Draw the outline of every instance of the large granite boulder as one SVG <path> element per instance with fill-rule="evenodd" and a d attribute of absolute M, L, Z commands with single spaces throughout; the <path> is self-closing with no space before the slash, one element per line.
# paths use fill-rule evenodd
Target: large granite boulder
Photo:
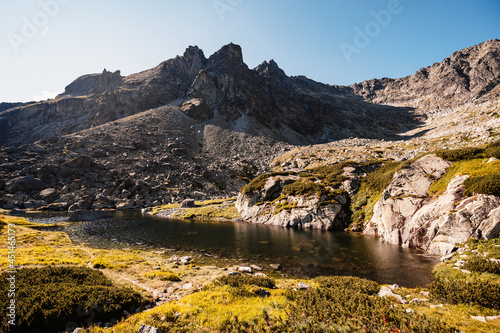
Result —
<path fill-rule="evenodd" d="M 374 205 L 374 215 L 364 231 L 365 234 L 376 234 L 392 244 L 423 249 L 435 254 L 445 254 L 454 250 L 455 244 L 465 242 L 471 237 L 487 239 L 499 236 L 500 227 L 500 198 L 495 196 L 481 194 L 470 197 L 465 197 L 463 184 L 468 175 L 457 175 L 449 183 L 445 192 L 435 197 L 429 197 L 428 192 L 433 181 L 440 178 L 444 173 L 449 163 L 433 155 L 428 155 L 414 162 L 407 168 L 396 173 L 392 181 L 382 194 L 381 199 Z"/>
<path fill-rule="evenodd" d="M 290 175 L 286 176 L 277 176 L 269 177 L 262 188 L 258 191 L 244 194 L 240 192 L 235 205 L 243 219 L 251 222 L 272 225 L 277 225 L 285 227 L 306 228 L 329 230 L 343 230 L 346 226 L 346 217 L 343 213 L 343 207 L 347 202 L 346 194 L 339 194 L 334 199 L 314 194 L 295 196 L 296 195 L 282 196 L 282 190 L 285 185 L 295 182 L 299 177 L 295 175 Z"/>

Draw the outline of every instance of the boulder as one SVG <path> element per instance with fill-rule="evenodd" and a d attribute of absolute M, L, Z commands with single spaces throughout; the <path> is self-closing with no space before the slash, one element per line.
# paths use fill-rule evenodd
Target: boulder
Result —
<path fill-rule="evenodd" d="M 271 264 L 269 265 L 272 269 L 277 270 L 278 270 L 282 267 L 281 266 L 280 264 Z"/>
<path fill-rule="evenodd" d="M 90 156 L 86 155 L 80 155 L 76 157 L 64 163 L 63 162 L 63 166 L 68 168 L 75 169 L 87 169 L 94 165 L 94 161 L 93 160 Z"/>
<path fill-rule="evenodd" d="M 92 211 L 86 210 L 77 210 L 72 213 L 69 218 L 69 221 L 93 221 L 106 218 L 110 218 L 111 217 L 111 213 L 107 211 L 102 211 L 96 210 Z"/>
<path fill-rule="evenodd" d="M 470 238 L 488 239 L 498 237 L 500 230 L 500 198 L 495 196 L 482 194 L 465 198 L 463 184 L 468 175 L 457 175 L 449 183 L 445 192 L 436 197 L 429 197 L 428 192 L 433 180 L 441 177 L 449 163 L 433 155 L 427 155 L 414 162 L 407 168 L 396 173 L 391 183 L 383 192 L 379 201 L 375 204 L 373 217 L 364 231 L 365 234 L 377 234 L 390 243 L 413 248 L 419 248 L 434 254 L 444 255 L 450 253 L 456 249 L 455 244 L 465 242 Z"/>
<path fill-rule="evenodd" d="M 188 116 L 193 119 L 201 121 L 206 121 L 210 119 L 214 116 L 213 110 L 207 105 L 203 99 L 196 98 L 187 101 L 183 103 L 180 109 Z"/>
<path fill-rule="evenodd" d="M 43 200 L 34 200 L 33 203 L 33 207 L 35 208 L 39 208 L 47 205 L 47 202 Z"/>
<path fill-rule="evenodd" d="M 55 202 L 57 203 L 52 203 L 47 206 L 41 208 L 44 210 L 55 211 L 64 211 L 68 210 L 69 206 L 70 206 L 69 203 L 65 202 Z"/>
<path fill-rule="evenodd" d="M 6 182 L 4 186 L 5 190 L 12 193 L 19 192 L 40 191 L 49 187 L 46 183 L 35 177 L 31 175 L 19 177 L 13 179 Z"/>
<path fill-rule="evenodd" d="M 242 272 L 243 273 L 247 273 L 251 274 L 252 273 L 252 269 L 251 267 L 247 267 L 241 266 L 243 267 L 238 267 L 238 271 Z"/>
<path fill-rule="evenodd" d="M 280 175 L 269 177 L 260 190 L 244 194 L 239 192 L 235 205 L 244 220 L 262 224 L 277 225 L 285 227 L 304 228 L 327 230 L 342 230 L 347 226 L 342 207 L 347 201 L 346 194 L 341 194 L 337 195 L 334 200 L 324 197 L 320 197 L 314 193 L 307 195 L 280 197 L 284 186 L 291 183 L 295 182 L 299 177 L 295 175 L 284 176 Z"/>
<path fill-rule="evenodd" d="M 399 295 L 394 293 L 391 288 L 384 286 L 382 286 L 378 294 L 379 297 L 394 297 L 398 302 L 402 304 L 406 304 L 408 302 L 403 297 Z"/>
<path fill-rule="evenodd" d="M 143 324 L 142 323 L 139 329 L 138 333 L 161 333 L 160 330 L 154 327 L 153 327 Z"/>
<path fill-rule="evenodd" d="M 408 167 L 396 172 L 392 181 L 382 193 L 381 197 L 374 206 L 373 215 L 368 227 L 364 232 L 366 234 L 377 234 L 392 244 L 401 245 L 407 240 L 404 234 L 409 230 L 408 226 L 405 222 L 413 216 L 424 200 L 428 196 L 428 192 L 433 180 L 441 177 L 445 172 L 450 163 L 434 155 L 427 155 L 414 162 Z"/>
<path fill-rule="evenodd" d="M 53 197 L 57 194 L 57 190 L 53 188 L 48 188 L 43 190 L 42 190 L 39 194 L 41 198 L 45 200 Z"/>
<path fill-rule="evenodd" d="M 127 200 L 123 202 L 118 203 L 116 207 L 117 210 L 125 210 L 134 208 L 135 201 L 131 199 L 132 200 Z"/>
<path fill-rule="evenodd" d="M 258 296 L 263 297 L 268 297 L 272 294 L 267 290 L 261 288 L 255 291 L 255 292 Z"/>
<path fill-rule="evenodd" d="M 307 284 L 303 282 L 299 282 L 297 285 L 297 288 L 302 290 L 306 290 L 312 287 Z"/>
<path fill-rule="evenodd" d="M 195 207 L 195 200 L 193 199 L 186 199 L 182 201 L 180 205 L 180 208 L 190 208 Z"/>

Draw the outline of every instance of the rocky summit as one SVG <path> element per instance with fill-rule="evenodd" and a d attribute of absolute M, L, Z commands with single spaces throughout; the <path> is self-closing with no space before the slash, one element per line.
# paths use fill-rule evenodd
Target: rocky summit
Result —
<path fill-rule="evenodd" d="M 197 46 L 189 46 L 183 54 L 142 72 L 123 77 L 119 71 L 85 75 L 78 78 L 54 99 L 40 102 L 0 104 L 0 207 L 7 209 L 34 209 L 79 210 L 143 208 L 193 199 L 239 196 L 236 205 L 243 219 L 259 223 L 323 229 L 343 229 L 347 227 L 378 235 L 390 242 L 440 253 L 450 251 L 451 245 L 469 237 L 493 237 L 498 234 L 498 197 L 493 194 L 469 192 L 467 178 L 500 174 L 495 160 L 486 167 L 474 164 L 481 158 L 496 158 L 494 141 L 500 133 L 500 41 L 495 39 L 453 53 L 450 57 L 403 78 L 374 79 L 349 86 L 328 85 L 300 76 L 287 76 L 274 60 L 266 61 L 252 69 L 245 64 L 241 48 L 234 44 L 226 45 L 208 58 Z M 464 154 L 471 158 L 458 159 L 434 153 L 458 148 L 483 150 L 483 155 Z M 463 223 L 465 215 L 471 226 L 458 235 L 455 226 Z M 440 181 L 446 185 L 441 192 L 431 193 Z"/>

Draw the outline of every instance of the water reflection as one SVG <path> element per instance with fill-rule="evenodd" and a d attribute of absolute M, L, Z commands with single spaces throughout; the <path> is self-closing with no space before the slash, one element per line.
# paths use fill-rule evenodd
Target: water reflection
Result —
<path fill-rule="evenodd" d="M 409 287 L 426 285 L 432 281 L 431 270 L 437 259 L 422 252 L 405 249 L 385 243 L 376 238 L 337 232 L 327 232 L 316 230 L 296 230 L 273 226 L 244 223 L 211 223 L 169 220 L 147 216 L 131 212 L 117 212 L 112 219 L 82 223 L 74 223 L 67 229 L 70 236 L 74 238 L 90 236 L 104 240 L 109 244 L 111 240 L 123 243 L 135 244 L 139 242 L 157 247 L 196 250 L 205 250 L 225 256 L 243 258 L 250 263 L 265 265 L 272 263 L 280 263 L 285 273 L 310 276 L 327 275 L 352 275 L 372 279 L 381 283 L 394 283 Z"/>

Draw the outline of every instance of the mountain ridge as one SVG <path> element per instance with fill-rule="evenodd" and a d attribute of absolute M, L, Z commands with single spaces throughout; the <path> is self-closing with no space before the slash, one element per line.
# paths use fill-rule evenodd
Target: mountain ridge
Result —
<path fill-rule="evenodd" d="M 325 85 L 301 76 L 287 76 L 274 60 L 265 61 L 251 70 L 244 62 L 241 47 L 230 43 L 207 58 L 197 46 L 189 46 L 183 55 L 164 61 L 154 68 L 123 77 L 119 71 L 85 75 L 70 83 L 57 99 L 36 103 L 5 105 L 0 114 L 0 176 L 5 184 L 29 175 L 43 180 L 47 187 L 55 189 L 55 194 L 46 198 L 33 189 L 21 196 L 0 187 L 0 204 L 12 207 L 38 207 L 42 204 L 65 203 L 69 205 L 80 203 L 93 208 L 115 207 L 126 202 L 129 207 L 141 207 L 177 201 L 196 192 L 199 198 L 236 195 L 240 187 L 259 174 L 275 168 L 303 168 L 315 164 L 383 157 L 399 160 L 408 159 L 431 149 L 488 143 L 498 127 L 498 58 L 499 40 L 493 40 L 465 50 L 453 59 L 481 55 L 474 64 L 484 64 L 465 72 L 484 78 L 482 87 L 489 87 L 477 100 L 448 108 L 448 101 L 420 103 L 419 98 L 409 99 L 407 94 L 420 91 L 437 94 L 442 84 L 431 90 L 426 82 L 413 89 L 401 90 L 400 86 L 409 82 L 411 77 L 378 81 L 350 87 Z M 67 165 L 99 166 L 95 173 L 84 172 L 76 183 Z M 132 183 L 145 185 L 149 190 L 136 193 L 129 191 Z M 366 149 L 371 146 L 390 147 L 381 151 Z M 479 73 L 485 68 L 491 68 L 492 75 Z M 80 193 L 70 199 L 67 193 Z M 461 86 L 463 80 L 459 79 L 455 86 Z M 457 76 L 444 76 L 453 81 Z"/>

